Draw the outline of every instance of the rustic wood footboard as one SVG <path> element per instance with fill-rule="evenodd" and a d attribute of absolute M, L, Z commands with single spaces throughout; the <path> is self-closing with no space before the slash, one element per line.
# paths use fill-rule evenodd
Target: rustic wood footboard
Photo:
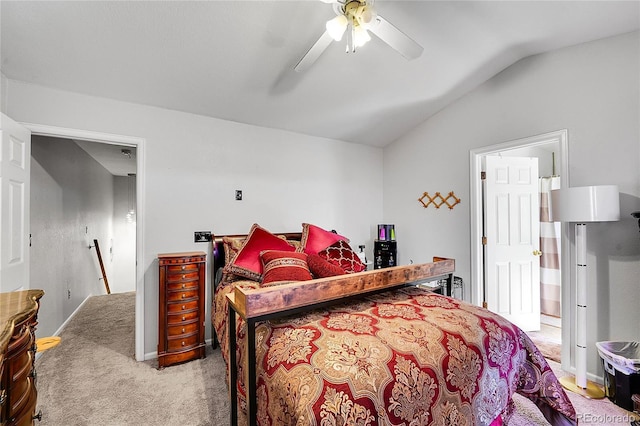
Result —
<path fill-rule="evenodd" d="M 247 402 L 247 416 L 250 426 L 256 425 L 257 402 L 256 397 L 256 361 L 255 330 L 257 322 L 303 312 L 338 303 L 353 298 L 402 287 L 445 278 L 447 283 L 443 293 L 450 296 L 455 264 L 455 259 L 435 258 L 432 263 L 401 266 L 313 280 L 256 289 L 235 288 L 233 293 L 227 295 L 228 303 L 230 307 L 228 320 L 229 332 L 229 379 L 231 398 L 231 424 L 237 424 L 238 407 L 237 402 L 236 313 L 247 322 L 247 378 L 246 382 Z"/>

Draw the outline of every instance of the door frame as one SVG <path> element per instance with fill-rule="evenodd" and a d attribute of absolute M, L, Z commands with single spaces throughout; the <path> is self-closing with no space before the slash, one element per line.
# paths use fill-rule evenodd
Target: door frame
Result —
<path fill-rule="evenodd" d="M 144 193 L 145 184 L 144 179 L 145 175 L 144 171 L 145 139 L 137 137 L 74 129 L 39 124 L 20 122 L 20 124 L 30 130 L 33 135 L 70 139 L 75 139 L 93 142 L 136 147 L 136 275 L 135 279 L 136 285 L 135 322 L 135 357 L 137 361 L 144 361 L 144 272 L 143 268 L 144 250 L 143 240 L 144 232 Z"/>
<path fill-rule="evenodd" d="M 483 231 L 483 209 L 482 182 L 480 174 L 482 170 L 482 161 L 485 156 L 512 149 L 538 146 L 553 143 L 558 143 L 560 153 L 555 157 L 558 162 L 562 185 L 567 188 L 570 182 L 568 158 L 568 133 L 567 129 L 560 130 L 470 150 L 470 220 L 471 262 L 471 302 L 476 305 L 482 305 L 483 299 L 483 247 L 482 243 Z M 561 357 L 563 370 L 568 370 L 570 366 L 571 331 L 575 323 L 574 318 L 570 315 L 571 309 L 571 279 L 569 240 L 569 224 L 562 222 L 561 251 L 561 277 L 563 283 L 561 290 L 561 307 L 563 314 L 561 318 L 562 336 L 562 346 Z"/>

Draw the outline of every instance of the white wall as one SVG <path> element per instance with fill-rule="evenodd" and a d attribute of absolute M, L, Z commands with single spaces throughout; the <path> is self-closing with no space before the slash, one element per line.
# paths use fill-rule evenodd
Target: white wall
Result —
<path fill-rule="evenodd" d="M 38 336 L 51 336 L 89 295 L 106 294 L 95 248 L 88 248 L 98 238 L 108 277 L 111 269 L 108 259 L 109 243 L 112 237 L 113 189 L 112 175 L 72 141 L 34 136 L 32 140 L 31 185 L 31 222 L 32 245 L 30 249 L 30 287 L 45 290 L 39 315 Z"/>
<path fill-rule="evenodd" d="M 384 150 L 384 221 L 396 224 L 400 261 L 406 263 L 410 259 L 425 260 L 436 254 L 456 258 L 456 274 L 463 278 L 468 291 L 470 272 L 469 150 L 568 128 L 570 185 L 617 184 L 621 192 L 621 222 L 593 225 L 589 232 L 589 263 L 590 267 L 588 340 L 589 350 L 588 370 L 593 374 L 600 370 L 595 342 L 602 340 L 640 340 L 640 283 L 640 235 L 629 213 L 640 208 L 640 105 L 639 70 L 640 33 L 633 33 L 584 44 L 521 60 L 445 109 Z M 447 193 L 452 190 L 463 200 L 454 210 L 423 208 L 416 200 L 425 191 Z"/>
<path fill-rule="evenodd" d="M 112 249 L 108 255 L 108 259 L 112 266 L 112 275 L 108 277 L 111 293 L 118 293 L 135 291 L 135 286 L 136 270 L 135 266 L 136 254 L 136 223 L 127 220 L 126 216 L 129 208 L 129 178 L 125 176 L 113 176 L 114 184 L 113 236 L 111 245 Z M 132 190 L 132 196 L 135 197 L 135 190 Z"/>
<path fill-rule="evenodd" d="M 0 112 L 6 114 L 7 106 L 6 107 L 8 97 L 7 94 L 8 80 L 4 74 L 0 72 Z"/>
<path fill-rule="evenodd" d="M 382 153 L 380 149 L 167 110 L 81 95 L 9 80 L 8 115 L 16 121 L 144 138 L 144 176 L 137 175 L 144 182 L 143 199 L 143 251 L 145 324 L 144 351 L 152 357 L 157 349 L 158 295 L 158 271 L 156 257 L 158 253 L 199 250 L 210 251 L 210 245 L 193 242 L 193 231 L 209 230 L 219 234 L 247 232 L 254 221 L 273 231 L 299 231 L 303 221 L 338 230 L 351 239 L 353 247 L 365 243 L 370 257 L 375 225 L 382 220 Z M 244 190 L 244 201 L 234 201 L 234 189 Z M 207 319 L 211 294 L 207 292 Z M 207 320 L 207 336 L 210 336 L 210 324 Z"/>

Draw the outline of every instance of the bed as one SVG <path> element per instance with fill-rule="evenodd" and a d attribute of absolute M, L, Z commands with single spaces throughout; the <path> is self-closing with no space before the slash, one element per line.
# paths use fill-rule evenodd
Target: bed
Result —
<path fill-rule="evenodd" d="M 503 318 L 487 310 L 449 297 L 455 263 L 453 259 L 436 258 L 429 263 L 326 276 L 299 281 L 279 280 L 267 282 L 272 261 L 262 263 L 262 279 L 257 275 L 242 276 L 230 264 L 243 255 L 258 226 L 254 225 L 248 235 L 219 236 L 214 239 L 213 252 L 215 283 L 212 317 L 213 327 L 227 366 L 231 403 L 231 424 L 270 425 L 506 425 L 514 410 L 512 395 L 517 392 L 533 401 L 552 425 L 577 425 L 575 410 L 545 359 L 524 332 Z M 303 224 L 303 233 L 273 234 L 293 247 L 292 253 L 305 253 L 305 247 L 314 252 L 318 247 L 309 241 L 309 228 Z M 438 294 L 424 282 L 444 282 L 443 294 Z M 272 254 L 270 249 L 260 251 L 261 255 Z"/>

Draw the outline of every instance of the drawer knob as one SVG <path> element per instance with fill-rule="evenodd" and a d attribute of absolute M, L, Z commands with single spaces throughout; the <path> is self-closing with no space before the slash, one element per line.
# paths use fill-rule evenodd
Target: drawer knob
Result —
<path fill-rule="evenodd" d="M 184 273 L 182 276 L 183 279 L 187 277 L 186 276 Z"/>
<path fill-rule="evenodd" d="M 183 299 L 185 298 L 185 294 L 183 293 L 181 296 L 182 300 Z"/>
<path fill-rule="evenodd" d="M 185 328 L 182 328 L 182 333 L 185 333 Z"/>
<path fill-rule="evenodd" d="M 183 290 L 185 287 L 186 289 L 186 285 L 184 282 L 182 285 Z"/>
<path fill-rule="evenodd" d="M 184 316 L 182 316 L 182 321 L 185 321 L 186 319 L 186 317 Z"/>
<path fill-rule="evenodd" d="M 185 346 L 185 342 L 183 340 L 181 343 L 182 346 Z"/>
<path fill-rule="evenodd" d="M 182 305 L 182 310 L 185 310 L 185 305 Z"/>
<path fill-rule="evenodd" d="M 187 267 L 183 265 L 181 268 L 183 270 L 187 269 L 185 268 Z"/>

